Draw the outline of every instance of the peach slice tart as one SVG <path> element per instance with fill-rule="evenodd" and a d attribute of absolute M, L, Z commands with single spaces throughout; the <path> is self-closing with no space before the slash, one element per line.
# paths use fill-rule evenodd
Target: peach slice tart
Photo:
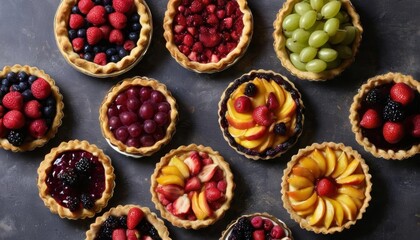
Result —
<path fill-rule="evenodd" d="M 348 228 L 361 218 L 367 207 L 371 198 L 370 194 L 372 185 L 371 180 L 371 176 L 368 172 L 369 168 L 361 157 L 355 150 L 340 143 L 325 142 L 321 144 L 316 143 L 301 150 L 295 155 L 294 155 L 284 171 L 284 175 L 282 179 L 282 198 L 284 206 L 294 220 L 299 223 L 302 228 L 319 233 L 328 234 L 341 231 L 345 228 Z"/>
<path fill-rule="evenodd" d="M 226 141 L 239 153 L 251 159 L 269 159 L 277 157 L 286 151 L 296 142 L 302 131 L 304 119 L 303 112 L 304 108 L 299 91 L 295 88 L 294 84 L 285 77 L 272 71 L 258 70 L 244 75 L 232 82 L 224 92 L 219 103 L 219 123 Z"/>
<path fill-rule="evenodd" d="M 187 146 L 182 146 L 166 154 L 156 166 L 155 170 L 151 177 L 151 186 L 152 200 L 157 208 L 161 213 L 162 217 L 170 221 L 173 225 L 178 227 L 198 229 L 209 226 L 214 223 L 223 216 L 225 212 L 230 206 L 234 187 L 233 177 L 228 164 L 219 153 L 210 148 L 199 145 L 192 144 Z"/>

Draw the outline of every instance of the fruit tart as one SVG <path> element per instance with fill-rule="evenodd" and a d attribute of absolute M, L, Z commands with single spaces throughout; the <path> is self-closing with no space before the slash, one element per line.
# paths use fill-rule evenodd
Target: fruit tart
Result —
<path fill-rule="evenodd" d="M 289 240 L 293 239 L 291 231 L 284 222 L 271 215 L 267 213 L 255 213 L 248 215 L 244 215 L 232 222 L 222 234 L 221 240 L 251 239 L 270 239 Z"/>
<path fill-rule="evenodd" d="M 124 155 L 137 158 L 144 156 L 149 156 L 156 152 L 164 145 L 169 142 L 175 132 L 175 128 L 178 117 L 177 105 L 175 100 L 165 85 L 156 80 L 144 77 L 132 77 L 134 78 L 125 79 L 116 85 L 108 92 L 99 110 L 99 119 L 103 135 L 112 148 Z"/>
<path fill-rule="evenodd" d="M 410 76 L 397 73 L 388 73 L 383 75 L 375 76 L 362 85 L 359 92 L 355 96 L 353 102 L 350 108 L 350 121 L 358 143 L 363 146 L 365 150 L 369 152 L 376 157 L 387 159 L 398 160 L 409 158 L 420 152 L 420 83 Z"/>
<path fill-rule="evenodd" d="M 168 220 L 175 226 L 179 227 L 197 229 L 209 226 L 221 218 L 229 207 L 233 196 L 233 190 L 235 186 L 229 165 L 220 154 L 209 147 L 205 147 L 201 145 L 192 144 L 187 146 L 181 146 L 177 149 L 171 151 L 161 158 L 160 162 L 156 166 L 155 170 L 151 177 L 151 188 L 152 200 L 157 208 L 161 213 L 162 217 Z"/>
<path fill-rule="evenodd" d="M 370 191 L 372 187 L 371 176 L 368 172 L 369 168 L 358 152 L 340 143 L 325 142 L 321 144 L 315 143 L 312 145 L 300 150 L 289 162 L 282 178 L 281 189 L 283 205 L 294 220 L 300 224 L 301 228 L 319 233 L 328 234 L 336 232 L 341 232 L 344 228 L 348 228 L 360 219 L 368 206 L 371 199 Z"/>
<path fill-rule="evenodd" d="M 0 74 L 1 81 L 0 90 L 0 147 L 7 150 L 11 150 L 15 152 L 28 151 L 46 144 L 50 139 L 54 137 L 62 123 L 63 113 L 63 98 L 53 79 L 42 70 L 35 67 L 16 65 L 4 67 Z"/>
<path fill-rule="evenodd" d="M 222 95 L 219 104 L 219 123 L 225 139 L 229 144 L 233 148 L 239 153 L 251 159 L 257 160 L 261 159 L 265 160 L 274 158 L 279 156 L 293 146 L 302 132 L 304 117 L 303 113 L 304 108 L 299 91 L 295 88 L 294 84 L 285 77 L 277 73 L 271 71 L 257 70 L 244 75 L 237 79 L 229 85 Z"/>
<path fill-rule="evenodd" d="M 112 208 L 101 216 L 96 218 L 96 221 L 90 225 L 90 229 L 86 233 L 86 240 L 106 240 L 127 239 L 131 240 L 135 239 L 154 240 L 170 240 L 169 233 L 163 221 L 156 216 L 149 208 L 136 205 L 120 205 Z"/>
<path fill-rule="evenodd" d="M 358 50 L 362 37 L 363 28 L 360 23 L 360 19 L 353 6 L 349 0 L 318 1 L 316 0 L 307 1 L 299 0 L 287 0 L 277 15 L 274 25 L 274 48 L 279 59 L 282 65 L 294 75 L 302 79 L 318 81 L 328 80 L 334 78 L 351 65 Z"/>
<path fill-rule="evenodd" d="M 146 52 L 150 44 L 152 33 L 152 18 L 149 8 L 144 0 L 63 0 L 59 6 L 56 13 L 54 23 L 54 30 L 56 42 L 59 49 L 66 61 L 77 70 L 87 75 L 101 78 L 117 76 L 126 72 L 132 68 L 139 62 Z"/>
<path fill-rule="evenodd" d="M 114 179 L 115 179 L 114 170 L 111 164 L 110 158 L 106 155 L 96 145 L 90 144 L 86 141 L 73 140 L 68 142 L 62 142 L 58 147 L 54 148 L 47 154 L 37 170 L 38 174 L 38 178 L 37 183 L 39 191 L 39 195 L 51 212 L 58 214 L 61 218 L 76 219 L 81 219 L 93 217 L 98 212 L 102 210 L 107 204 L 109 199 L 112 197 L 115 184 Z"/>
<path fill-rule="evenodd" d="M 234 64 L 245 52 L 251 40 L 253 29 L 253 23 L 252 14 L 249 8 L 246 0 L 170 0 L 165 14 L 164 23 L 164 37 L 166 40 L 166 47 L 169 51 L 174 59 L 185 68 L 201 73 L 211 73 L 221 71 Z"/>

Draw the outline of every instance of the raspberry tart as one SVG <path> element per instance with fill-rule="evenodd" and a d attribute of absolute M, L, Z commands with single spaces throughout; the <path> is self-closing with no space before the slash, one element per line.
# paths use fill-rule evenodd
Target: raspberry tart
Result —
<path fill-rule="evenodd" d="M 235 186 L 229 165 L 220 154 L 209 147 L 205 147 L 201 145 L 192 144 L 188 146 L 181 146 L 162 157 L 160 162 L 156 166 L 155 170 L 151 177 L 151 186 L 152 200 L 157 208 L 161 213 L 162 217 L 168 220 L 175 226 L 179 227 L 197 229 L 209 226 L 221 218 L 229 207 L 233 196 L 233 190 Z"/>
<path fill-rule="evenodd" d="M 112 197 L 115 184 L 114 179 L 115 179 L 114 170 L 111 164 L 111 160 L 96 145 L 90 144 L 86 141 L 74 140 L 62 143 L 57 147 L 52 149 L 45 157 L 38 169 L 38 178 L 37 183 L 39 191 L 39 195 L 51 212 L 58 214 L 61 218 L 76 219 L 81 219 L 93 217 L 98 212 L 102 210 L 107 204 L 109 199 Z"/>
<path fill-rule="evenodd" d="M 138 158 L 144 156 L 149 156 L 156 152 L 163 146 L 169 142 L 175 132 L 175 128 L 178 117 L 177 105 L 175 100 L 165 85 L 156 80 L 144 77 L 132 77 L 134 78 L 125 79 L 116 85 L 109 91 L 104 100 L 99 111 L 99 119 L 101 126 L 102 134 L 113 149 L 127 156 Z"/>
<path fill-rule="evenodd" d="M 340 232 L 344 229 L 354 225 L 358 219 L 361 219 L 369 204 L 372 185 L 368 167 L 357 151 L 340 143 L 325 142 L 321 144 L 316 143 L 300 150 L 289 162 L 282 178 L 281 189 L 283 205 L 295 221 L 299 223 L 302 228 L 318 233 L 329 234 L 336 232 Z"/>
<path fill-rule="evenodd" d="M 317 81 L 331 80 L 351 65 L 358 50 L 362 37 L 363 29 L 361 25 L 359 16 L 349 0 L 317 1 L 287 0 L 277 15 L 274 25 L 274 49 L 283 66 L 287 69 L 294 75 L 302 79 Z"/>
<path fill-rule="evenodd" d="M 46 144 L 50 139 L 54 137 L 62 123 L 63 113 L 63 98 L 53 79 L 43 71 L 35 67 L 15 65 L 4 67 L 0 74 L 1 81 L 0 90 L 0 147 L 4 149 L 16 152 L 29 151 Z"/>
<path fill-rule="evenodd" d="M 219 104 L 219 123 L 225 139 L 229 144 L 233 148 L 239 153 L 253 160 L 265 159 L 271 159 L 279 156 L 293 146 L 302 132 L 304 119 L 303 112 L 304 108 L 299 91 L 295 88 L 294 84 L 285 77 L 277 73 L 271 71 L 257 70 L 244 75 L 237 79 L 229 85 L 222 95 Z"/>
<path fill-rule="evenodd" d="M 249 8 L 246 0 L 170 0 L 165 14 L 164 23 L 164 36 L 166 40 L 166 46 L 174 59 L 185 68 L 201 73 L 211 73 L 221 71 L 235 63 L 245 52 L 251 40 L 253 28 L 252 14 Z"/>
<path fill-rule="evenodd" d="M 77 70 L 85 74 L 96 77 L 103 78 L 116 76 L 128 71 L 132 68 L 139 62 L 146 52 L 150 44 L 152 33 L 152 18 L 149 8 L 144 0 L 105 0 L 101 1 L 87 0 L 63 0 L 59 6 L 56 13 L 54 23 L 54 30 L 56 42 L 59 49 L 66 61 Z"/>
<path fill-rule="evenodd" d="M 388 73 L 383 75 L 375 76 L 362 85 L 359 92 L 355 96 L 353 102 L 350 108 L 350 121 L 358 143 L 363 146 L 365 150 L 369 152 L 376 157 L 395 160 L 401 160 L 412 157 L 420 152 L 420 83 L 410 76 L 397 73 Z"/>
<path fill-rule="evenodd" d="M 222 234 L 221 240 L 251 239 L 270 239 L 289 240 L 293 239 L 291 231 L 284 222 L 271 215 L 267 213 L 255 213 L 248 215 L 244 215 L 232 222 Z"/>
<path fill-rule="evenodd" d="M 167 228 L 162 220 L 160 219 L 146 207 L 142 207 L 138 205 L 120 205 L 112 208 L 101 216 L 96 218 L 96 221 L 90 225 L 90 229 L 86 233 L 86 240 L 102 240 L 125 239 L 164 240 L 170 240 L 169 233 Z"/>

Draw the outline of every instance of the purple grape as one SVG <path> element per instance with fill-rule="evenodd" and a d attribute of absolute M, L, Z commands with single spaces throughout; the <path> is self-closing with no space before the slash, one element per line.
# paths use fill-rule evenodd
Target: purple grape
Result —
<path fill-rule="evenodd" d="M 157 125 L 155 121 L 151 120 L 146 120 L 144 123 L 144 124 L 143 128 L 145 132 L 151 134 L 155 132 Z"/>
<path fill-rule="evenodd" d="M 127 95 L 124 93 L 122 93 L 118 95 L 115 101 L 118 105 L 125 105 L 127 100 Z"/>
<path fill-rule="evenodd" d="M 128 126 L 132 124 L 133 123 L 137 122 L 138 118 L 136 114 L 132 112 L 127 111 L 120 114 L 119 118 L 120 118 L 122 124 L 126 126 Z"/>
<path fill-rule="evenodd" d="M 142 87 L 140 90 L 140 99 L 142 102 L 146 101 L 150 99 L 150 97 L 152 90 L 150 87 Z"/>
<path fill-rule="evenodd" d="M 169 103 L 167 102 L 160 102 L 158 105 L 158 111 L 161 112 L 169 113 L 169 112 L 171 109 L 171 107 Z"/>
<path fill-rule="evenodd" d="M 139 96 L 140 88 L 138 87 L 130 87 L 126 92 L 128 98 L 137 98 L 138 100 Z"/>
<path fill-rule="evenodd" d="M 156 90 L 153 90 L 151 93 L 150 99 L 151 97 L 152 102 L 156 103 L 160 103 L 161 102 L 165 99 L 164 95 L 160 92 Z"/>
<path fill-rule="evenodd" d="M 119 114 L 120 114 L 124 112 L 128 111 L 128 109 L 126 105 L 125 104 L 123 105 L 117 105 L 117 107 Z"/>
<path fill-rule="evenodd" d="M 127 128 L 128 127 L 123 126 L 119 128 L 115 131 L 115 136 L 117 139 L 118 140 L 122 142 L 126 142 L 124 141 L 128 138 L 129 134 Z"/>
<path fill-rule="evenodd" d="M 122 124 L 119 118 L 120 117 L 115 116 L 111 116 L 113 117 L 109 118 L 108 125 L 109 123 L 109 129 L 112 131 L 120 127 L 121 125 L 122 127 Z"/>
<path fill-rule="evenodd" d="M 142 132 L 143 128 L 143 125 L 137 122 L 132 124 L 128 127 L 128 131 L 131 137 L 135 138 L 140 136 Z"/>
<path fill-rule="evenodd" d="M 109 118 L 113 116 L 118 116 L 119 112 L 117 106 L 114 104 L 112 104 L 109 108 L 107 112 L 107 114 Z"/>
<path fill-rule="evenodd" d="M 165 134 L 165 129 L 161 128 L 163 127 L 158 127 L 153 135 L 154 139 L 157 141 L 158 141 L 164 138 Z"/>
<path fill-rule="evenodd" d="M 162 126 L 166 124 L 168 122 L 169 118 L 168 119 L 168 114 L 163 112 L 159 112 L 154 115 L 154 120 L 157 124 L 158 126 Z"/>
<path fill-rule="evenodd" d="M 141 145 L 139 138 L 129 138 L 126 142 L 125 144 L 130 147 L 132 147 L 139 148 Z"/>
<path fill-rule="evenodd" d="M 154 145 L 155 143 L 155 142 L 154 138 L 150 135 L 143 135 L 140 139 L 141 145 L 145 147 Z"/>
<path fill-rule="evenodd" d="M 127 107 L 130 111 L 134 111 L 136 112 L 139 108 L 141 104 L 141 102 L 136 98 L 130 97 L 129 99 L 128 97 L 127 103 Z"/>
<path fill-rule="evenodd" d="M 139 110 L 139 113 L 140 117 L 146 120 L 146 119 L 150 119 L 153 118 L 154 114 L 155 114 L 155 110 L 153 104 L 151 102 L 147 101 L 142 104 Z"/>

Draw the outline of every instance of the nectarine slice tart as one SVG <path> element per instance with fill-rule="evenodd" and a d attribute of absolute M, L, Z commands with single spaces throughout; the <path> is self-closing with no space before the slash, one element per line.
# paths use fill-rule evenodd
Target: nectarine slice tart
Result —
<path fill-rule="evenodd" d="M 233 190 L 235 186 L 229 165 L 220 154 L 209 147 L 192 144 L 187 146 L 181 146 L 177 149 L 171 151 L 161 158 L 160 162 L 156 166 L 155 170 L 151 177 L 151 188 L 152 200 L 157 208 L 161 213 L 162 217 L 168 220 L 175 226 L 190 229 L 197 229 L 209 226 L 221 218 L 229 207 L 233 196 Z"/>
<path fill-rule="evenodd" d="M 272 71 L 256 70 L 242 76 L 230 84 L 224 92 L 219 103 L 219 123 L 225 139 L 229 144 L 233 148 L 239 153 L 251 159 L 257 160 L 262 159 L 271 159 L 279 156 L 293 146 L 302 132 L 304 117 L 303 113 L 304 108 L 299 91 L 295 88 L 294 84 L 285 77 Z"/>
<path fill-rule="evenodd" d="M 284 206 L 294 220 L 299 223 L 302 228 L 318 233 L 329 234 L 340 231 L 353 225 L 360 219 L 368 206 L 371 198 L 370 194 L 372 185 L 368 167 L 365 162 L 357 152 L 351 148 L 343 145 L 331 142 L 325 142 L 321 144 L 316 143 L 301 150 L 295 155 L 294 155 L 284 171 L 284 175 L 282 179 L 282 198 Z"/>

